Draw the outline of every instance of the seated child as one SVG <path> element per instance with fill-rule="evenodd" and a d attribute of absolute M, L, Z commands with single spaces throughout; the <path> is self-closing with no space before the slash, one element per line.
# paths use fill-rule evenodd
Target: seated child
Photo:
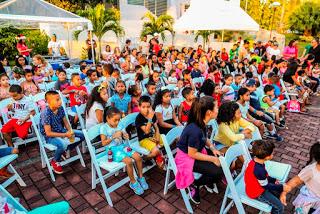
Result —
<path fill-rule="evenodd" d="M 159 91 L 164 85 L 165 87 L 165 84 L 163 80 L 160 76 L 161 73 L 157 71 L 155 71 L 150 75 L 149 80 L 149 81 L 153 81 L 156 85 L 156 91 Z"/>
<path fill-rule="evenodd" d="M 5 148 L 0 148 L 0 158 L 4 157 L 8 155 L 14 154 L 18 154 L 18 149 L 11 147 L 7 147 Z M 10 176 L 14 175 L 7 170 L 7 166 L 6 166 L 0 169 L 0 178 L 2 177 L 6 179 L 12 177 Z"/>
<path fill-rule="evenodd" d="M 245 171 L 244 179 L 245 183 L 245 190 L 248 197 L 255 199 L 268 204 L 272 206 L 271 214 L 284 213 L 284 209 L 279 199 L 280 193 L 283 191 L 289 191 L 289 186 L 280 184 L 276 179 L 269 176 L 267 171 L 265 167 L 265 162 L 273 158 L 273 151 L 275 147 L 274 143 L 266 141 L 258 140 L 252 143 L 252 152 L 254 156 L 253 160 L 250 161 Z"/>
<path fill-rule="evenodd" d="M 192 79 L 195 78 L 202 77 L 202 73 L 199 68 L 199 63 L 195 61 L 193 64 L 193 68 L 191 74 Z M 207 72 L 206 71 L 204 75 L 206 75 Z"/>
<path fill-rule="evenodd" d="M 56 90 L 60 90 L 61 92 L 65 90 L 69 85 L 70 87 L 70 84 L 68 80 L 67 79 L 66 71 L 62 69 L 60 69 L 58 75 L 58 79 L 55 84 L 54 89 Z"/>
<path fill-rule="evenodd" d="M 273 113 L 275 113 L 275 119 L 276 123 L 275 125 L 279 128 L 285 128 L 284 122 L 280 122 L 280 121 L 284 121 L 284 119 L 283 115 L 285 110 L 285 106 L 280 104 L 282 103 L 277 101 L 276 102 L 271 100 L 274 98 L 274 87 L 271 85 L 267 85 L 264 87 L 264 91 L 265 95 L 260 98 L 261 108 L 268 112 Z"/>
<path fill-rule="evenodd" d="M 304 214 L 313 213 L 315 214 L 320 213 L 320 154 L 320 146 L 319 142 L 313 145 L 310 150 L 310 158 L 308 162 L 306 167 L 301 170 L 299 174 L 286 183 L 289 188 L 287 191 L 285 190 L 281 193 L 280 199 L 283 204 L 286 205 L 286 195 L 295 188 L 303 184 L 304 184 L 300 190 L 299 194 L 293 202 L 293 204 L 295 207 L 295 213 L 300 214 Z M 311 162 L 315 160 L 314 164 Z"/>
<path fill-rule="evenodd" d="M 222 103 L 222 98 L 221 100 L 222 96 L 222 91 L 220 85 L 215 85 L 214 87 L 214 91 L 213 95 L 212 95 L 216 102 L 217 102 L 217 106 L 220 107 Z"/>
<path fill-rule="evenodd" d="M 251 123 L 242 118 L 241 112 L 239 106 L 236 102 L 232 101 L 230 102 L 222 103 L 219 109 L 217 120 L 219 127 L 218 132 L 214 139 L 216 141 L 226 146 L 226 147 L 220 150 L 224 153 L 227 149 L 227 148 L 233 145 L 237 142 L 241 140 L 248 139 L 252 139 L 252 134 L 255 130 L 255 126 Z M 239 129 L 242 128 L 242 131 Z"/>
<path fill-rule="evenodd" d="M 40 92 L 40 88 L 39 87 L 35 82 L 33 79 L 33 71 L 28 69 L 25 69 L 25 81 L 21 83 L 21 86 L 23 90 L 24 95 L 29 96 L 33 96 Z"/>
<path fill-rule="evenodd" d="M 186 69 L 187 70 L 183 70 L 182 74 L 183 78 L 183 86 L 186 87 L 192 87 L 190 88 L 195 89 L 195 87 L 192 81 L 191 75 L 191 71 Z"/>
<path fill-rule="evenodd" d="M 4 139 L 9 147 L 13 147 L 12 138 L 11 133 L 15 132 L 19 138 L 24 139 L 28 136 L 28 131 L 32 124 L 30 120 L 30 115 L 34 115 L 35 114 L 33 102 L 24 95 L 21 86 L 17 85 L 12 85 L 9 90 L 10 95 L 12 99 L 10 103 L 7 107 L 8 110 L 13 112 L 14 114 L 11 118 L 7 123 L 3 125 L 1 131 L 3 135 Z"/>
<path fill-rule="evenodd" d="M 139 100 L 141 96 L 141 91 L 139 85 L 131 85 L 128 90 L 128 93 L 131 97 L 131 111 L 132 113 L 137 112 L 139 112 Z"/>
<path fill-rule="evenodd" d="M 12 70 L 13 72 L 12 86 L 13 85 L 19 85 L 24 81 L 25 81 L 24 77 L 23 79 L 24 71 L 22 68 L 15 66 L 14 66 Z"/>
<path fill-rule="evenodd" d="M 224 81 L 225 83 L 221 90 L 222 90 L 223 98 L 223 102 L 230 101 L 234 101 L 235 99 L 235 92 L 231 85 L 233 81 L 233 76 L 230 74 L 226 74 L 224 78 Z"/>
<path fill-rule="evenodd" d="M 124 162 L 126 165 L 128 175 L 130 179 L 129 187 L 138 195 L 142 195 L 149 187 L 143 175 L 143 171 L 142 160 L 140 156 L 137 152 L 132 151 L 132 150 L 127 143 L 129 136 L 126 132 L 124 132 L 122 127 L 118 126 L 121 116 L 122 112 L 118 110 L 118 109 L 114 107 L 110 107 L 105 113 L 104 119 L 106 124 L 100 127 L 100 133 L 102 145 L 107 147 L 107 156 L 110 150 L 111 151 L 112 157 L 112 161 L 117 162 Z M 138 172 L 138 178 L 139 179 L 135 180 L 134 169 L 132 160 L 133 158 L 137 166 Z"/>
<path fill-rule="evenodd" d="M 0 75 L 0 101 L 4 99 L 6 99 L 10 97 L 9 88 L 10 90 L 9 78 L 6 73 L 4 73 Z"/>
<path fill-rule="evenodd" d="M 231 85 L 231 86 L 233 89 L 235 94 L 235 98 L 239 97 L 238 96 L 238 90 L 241 88 L 242 76 L 241 74 L 235 74 L 234 79 L 234 81 Z"/>
<path fill-rule="evenodd" d="M 195 97 L 194 95 L 194 91 L 189 87 L 187 87 L 182 90 L 182 95 L 185 99 L 181 104 L 179 108 L 179 121 L 183 124 L 187 123 L 189 114 L 193 101 Z"/>
<path fill-rule="evenodd" d="M 81 82 L 80 75 L 76 73 L 74 73 L 71 75 L 71 79 L 72 85 L 67 87 L 62 93 L 65 94 L 69 94 L 70 101 L 70 105 L 71 109 L 74 113 L 76 113 L 76 109 L 75 106 L 78 106 L 86 103 L 88 96 L 87 90 L 85 86 L 81 85 Z M 78 120 L 79 119 L 77 114 L 75 114 L 74 119 L 71 124 L 75 127 L 77 126 Z"/>
<path fill-rule="evenodd" d="M 156 115 L 159 125 L 160 134 L 167 134 L 170 130 L 176 126 L 180 126 L 182 125 L 178 119 L 176 112 L 174 108 L 170 103 L 171 99 L 171 93 L 168 89 L 164 89 L 159 91 L 156 96 L 154 104 Z"/>
<path fill-rule="evenodd" d="M 86 106 L 85 112 L 85 116 L 86 120 L 85 121 L 86 129 L 88 129 L 98 124 L 103 123 L 103 119 L 104 109 L 107 103 L 109 98 L 108 96 L 107 89 L 104 85 L 99 85 L 101 86 L 95 86 L 92 90 L 92 92 L 89 97 Z"/>
<path fill-rule="evenodd" d="M 104 64 L 103 67 L 103 73 L 102 71 L 103 77 L 99 79 L 101 79 L 101 81 L 106 82 L 108 86 L 108 90 L 109 97 L 113 96 L 115 93 L 115 91 L 116 79 L 112 77 L 113 72 L 114 70 L 114 66 L 113 68 L 112 64 Z"/>
<path fill-rule="evenodd" d="M 116 94 L 113 95 L 110 99 L 111 106 L 115 107 L 122 112 L 122 117 L 126 115 L 131 113 L 131 97 L 130 95 L 126 93 L 126 86 L 124 81 L 120 80 L 116 82 Z"/>
<path fill-rule="evenodd" d="M 62 102 L 59 93 L 56 91 L 49 91 L 44 95 L 48 105 L 45 110 L 41 113 L 40 126 L 40 132 L 44 137 L 47 143 L 51 144 L 57 147 L 54 153 L 54 157 L 50 162 L 52 168 L 54 172 L 58 174 L 62 174 L 63 170 L 60 164 L 61 157 L 65 155 L 66 150 L 71 150 L 75 148 L 84 140 L 84 136 L 81 130 L 72 130 L 72 129 L 62 106 Z M 80 141 L 74 142 L 74 137 L 80 138 Z"/>
<path fill-rule="evenodd" d="M 91 94 L 92 89 L 97 85 L 98 85 L 98 80 L 97 71 L 92 69 L 91 69 L 87 71 L 88 80 L 89 80 L 86 84 L 86 86 L 88 94 Z"/>
<path fill-rule="evenodd" d="M 142 95 L 145 96 L 149 96 L 151 100 L 152 106 L 153 104 L 155 99 L 156 89 L 156 84 L 152 81 L 148 81 L 147 85 L 146 86 L 147 91 Z"/>
<path fill-rule="evenodd" d="M 155 114 L 152 108 L 151 101 L 150 97 L 146 96 L 142 96 L 139 101 L 139 110 L 140 112 L 136 118 L 135 123 L 137 131 L 138 138 L 141 146 L 151 152 L 144 159 L 148 160 L 154 157 L 158 166 L 158 167 L 162 169 L 164 165 L 164 159 L 159 148 L 163 147 L 163 143 L 161 139 L 157 121 Z"/>
<path fill-rule="evenodd" d="M 178 82 L 176 75 L 175 70 L 171 70 L 169 73 L 168 82 L 168 84 L 177 84 L 177 80 Z"/>

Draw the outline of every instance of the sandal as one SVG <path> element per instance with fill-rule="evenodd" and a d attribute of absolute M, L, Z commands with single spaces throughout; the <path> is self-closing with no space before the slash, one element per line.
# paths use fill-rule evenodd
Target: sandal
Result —
<path fill-rule="evenodd" d="M 156 163 L 159 168 L 163 170 L 164 169 L 165 161 L 162 155 L 160 154 L 156 156 L 155 159 Z"/>

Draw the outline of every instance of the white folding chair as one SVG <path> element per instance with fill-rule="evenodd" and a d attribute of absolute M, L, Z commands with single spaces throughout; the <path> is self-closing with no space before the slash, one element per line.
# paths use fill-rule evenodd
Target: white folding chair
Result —
<path fill-rule="evenodd" d="M 164 195 L 166 195 L 169 189 L 170 188 L 175 185 L 175 179 L 170 182 L 170 178 L 171 172 L 173 172 L 175 176 L 177 173 L 177 169 L 174 158 L 173 153 L 170 147 L 170 146 L 174 141 L 176 139 L 180 137 L 184 128 L 183 126 L 179 126 L 170 130 L 167 134 L 168 135 L 161 134 L 161 137 L 167 154 L 168 162 L 166 171 L 166 175 L 164 189 Z M 186 189 L 179 189 L 186 207 L 189 213 L 193 213 L 193 211 Z M 197 179 L 201 177 L 201 174 L 197 173 L 194 173 L 194 177 Z"/>
<path fill-rule="evenodd" d="M 25 182 L 23 180 L 18 173 L 14 168 L 11 163 L 18 158 L 18 155 L 16 154 L 11 154 L 0 158 L 0 169 L 7 166 L 9 171 L 10 172 L 14 174 L 9 178 L 4 181 L 0 186 L 1 186 L 4 188 L 5 188 L 15 181 L 17 181 L 18 182 L 20 186 L 26 186 Z M 4 146 L 3 144 L 1 147 L 0 145 L 0 149 L 2 148 L 6 148 L 5 144 Z"/>
<path fill-rule="evenodd" d="M 198 84 L 201 85 L 204 83 L 205 79 L 204 77 L 196 77 L 198 78 L 193 78 L 192 81 L 194 85 Z"/>
<path fill-rule="evenodd" d="M 250 160 L 247 157 L 248 153 L 246 144 L 243 140 L 237 144 L 230 147 L 227 151 L 224 156 L 220 156 L 219 159 L 225 176 L 228 184 L 225 193 L 221 207 L 220 214 L 228 213 L 231 207 L 235 204 L 239 214 L 244 214 L 246 213 L 244 209 L 243 204 L 250 206 L 257 209 L 261 212 L 270 213 L 272 208 L 272 207 L 266 203 L 261 202 L 257 200 L 249 198 L 246 194 L 245 190 L 244 175 L 245 170 Z M 238 156 L 243 156 L 245 160 L 241 171 L 234 180 L 232 176 L 230 169 L 232 163 Z M 228 197 L 231 201 L 227 204 Z"/>
<path fill-rule="evenodd" d="M 41 91 L 45 92 L 46 90 L 46 84 L 45 83 L 42 83 L 38 84 L 38 85 Z"/>
<path fill-rule="evenodd" d="M 293 93 L 289 92 L 289 91 L 286 86 L 283 80 L 284 79 L 280 79 L 280 83 L 282 88 L 283 88 L 284 92 L 284 94 L 287 100 L 290 101 L 291 99 L 290 95 L 291 96 L 293 96 L 297 97 L 298 95 L 298 93 Z"/>
<path fill-rule="evenodd" d="M 135 75 L 137 74 L 133 73 L 130 73 L 126 74 L 121 74 L 121 79 L 124 81 L 135 80 Z"/>
<path fill-rule="evenodd" d="M 45 100 L 45 93 L 47 92 L 41 92 L 33 96 L 30 96 L 31 99 L 34 103 L 36 107 L 35 109 L 36 113 L 40 113 L 41 111 L 40 107 L 37 105 L 37 102 L 44 100 Z"/>
<path fill-rule="evenodd" d="M 42 163 L 42 168 L 44 168 L 47 166 L 48 169 L 52 180 L 55 181 L 55 176 L 53 170 L 49 161 L 53 158 L 49 158 L 49 157 L 46 151 L 47 150 L 51 151 L 51 152 L 56 150 L 57 149 L 54 145 L 47 143 L 44 137 L 40 132 L 39 130 L 40 122 L 40 114 L 35 114 L 37 115 L 31 116 L 32 124 L 34 130 L 39 143 L 41 161 Z M 63 166 L 75 161 L 80 160 L 81 165 L 85 168 L 85 163 L 83 159 L 82 155 L 80 151 L 79 146 L 78 147 L 77 145 L 76 150 L 77 155 L 71 157 L 59 163 L 62 167 Z M 77 137 L 75 140 L 78 141 Z"/>
<path fill-rule="evenodd" d="M 175 84 L 168 84 L 166 87 L 165 85 L 166 89 L 167 89 L 171 91 L 172 91 L 178 86 Z"/>
<path fill-rule="evenodd" d="M 9 203 L 14 208 L 16 212 L 14 213 L 28 213 L 28 210 L 23 207 L 21 203 L 8 192 L 3 185 L 0 185 L 0 194 L 1 196 L 6 198 L 8 204 Z"/>
<path fill-rule="evenodd" d="M 74 107 L 76 108 L 76 112 L 78 116 L 79 120 L 79 122 L 81 130 L 86 129 L 85 121 L 85 117 L 83 117 L 83 115 L 85 116 L 85 114 L 86 104 L 83 104 L 79 106 Z M 82 152 L 85 153 L 86 151 L 86 143 L 84 142 L 82 142 Z"/>
<path fill-rule="evenodd" d="M 112 192 L 129 182 L 129 177 L 127 176 L 121 180 L 111 186 L 107 186 L 105 179 L 117 174 L 121 170 L 127 166 L 122 162 L 108 162 L 108 158 L 107 154 L 105 150 L 99 153 L 96 150 L 91 143 L 96 137 L 100 136 L 100 128 L 104 124 L 98 124 L 93 127 L 88 130 L 88 131 L 84 129 L 83 131 L 85 138 L 86 143 L 90 154 L 92 167 L 92 189 L 95 189 L 97 184 L 101 184 L 104 193 L 108 203 L 112 208 L 113 204 L 110 194 Z M 102 169 L 108 172 L 105 174 L 102 173 L 101 169 Z M 136 175 L 135 169 L 134 171 L 135 175 Z"/>
<path fill-rule="evenodd" d="M 56 81 L 51 81 L 53 82 L 46 83 L 45 86 L 46 87 L 46 91 L 55 90 L 55 85 Z"/>
<path fill-rule="evenodd" d="M 172 98 L 170 101 L 171 105 L 175 108 L 174 109 L 180 106 L 184 99 L 185 98 Z"/>

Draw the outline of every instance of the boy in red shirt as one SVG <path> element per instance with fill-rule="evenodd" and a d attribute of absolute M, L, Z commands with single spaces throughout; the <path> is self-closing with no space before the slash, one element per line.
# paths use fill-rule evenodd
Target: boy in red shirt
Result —
<path fill-rule="evenodd" d="M 73 73 L 71 76 L 71 81 L 72 85 L 67 87 L 62 93 L 65 94 L 69 94 L 70 104 L 71 110 L 75 113 L 76 113 L 76 109 L 75 106 L 78 106 L 87 102 L 88 96 L 87 90 L 85 86 L 81 85 L 81 81 L 82 82 L 79 74 L 77 73 Z M 74 118 L 73 124 L 77 124 L 78 122 L 78 118 L 77 113 Z"/>
<path fill-rule="evenodd" d="M 279 199 L 281 192 L 285 191 L 287 192 L 289 188 L 286 184 L 280 184 L 276 179 L 269 176 L 265 167 L 265 162 L 273 158 L 273 151 L 275 147 L 274 143 L 266 141 L 261 140 L 257 140 L 252 143 L 252 152 L 254 156 L 253 160 L 250 161 L 245 172 L 244 178 L 245 184 L 245 188 L 247 196 L 253 199 L 256 199 L 260 201 L 268 204 L 272 207 L 271 214 L 281 213 L 285 212 L 283 206 Z"/>
<path fill-rule="evenodd" d="M 185 99 L 186 100 L 182 102 L 179 108 L 179 121 L 182 123 L 186 123 L 188 120 L 189 113 L 194 99 L 195 98 L 194 93 L 194 92 L 191 87 L 185 87 L 182 91 L 182 95 Z"/>

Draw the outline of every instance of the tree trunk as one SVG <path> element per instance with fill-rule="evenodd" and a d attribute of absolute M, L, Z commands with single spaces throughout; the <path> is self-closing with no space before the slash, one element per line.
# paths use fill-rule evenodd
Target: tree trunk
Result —
<path fill-rule="evenodd" d="M 99 41 L 98 48 L 98 52 L 97 57 L 98 55 L 98 61 L 100 61 L 101 57 L 101 41 L 102 37 L 98 37 L 98 43 Z"/>
<path fill-rule="evenodd" d="M 304 34 L 302 35 L 307 36 L 311 36 L 311 30 L 309 29 L 304 29 Z"/>

